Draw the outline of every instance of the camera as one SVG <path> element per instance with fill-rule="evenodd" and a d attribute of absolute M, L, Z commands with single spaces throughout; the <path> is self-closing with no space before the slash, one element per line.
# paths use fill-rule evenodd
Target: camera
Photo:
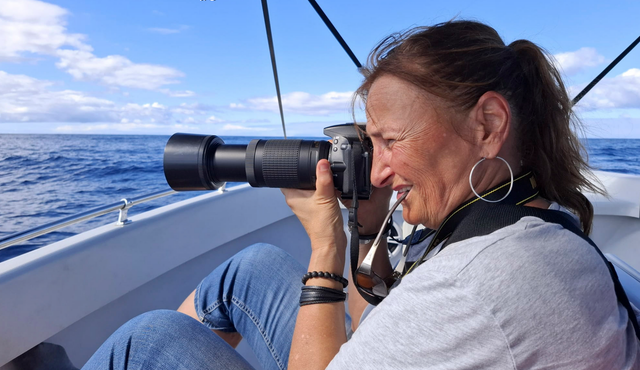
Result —
<path fill-rule="evenodd" d="M 254 187 L 315 189 L 316 173 L 316 165 L 320 159 L 326 159 L 330 162 L 335 188 L 341 192 L 342 199 L 352 199 L 355 190 L 359 199 L 369 199 L 371 191 L 370 173 L 371 169 L 371 141 L 357 130 L 364 132 L 364 127 L 348 123 L 324 128 L 324 134 L 330 137 L 331 141 L 263 139 L 256 139 L 245 145 L 227 144 L 218 136 L 177 133 L 171 136 L 165 147 L 163 164 L 165 176 L 172 189 L 179 191 L 202 190 L 216 190 L 226 182 L 247 182 Z"/>

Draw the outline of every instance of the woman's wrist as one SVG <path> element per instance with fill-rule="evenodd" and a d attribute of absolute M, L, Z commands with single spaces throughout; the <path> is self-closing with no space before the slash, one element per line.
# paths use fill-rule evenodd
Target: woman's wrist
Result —
<path fill-rule="evenodd" d="M 365 235 L 376 233 L 377 234 L 384 223 L 387 215 L 387 211 L 381 210 L 375 210 L 377 211 L 361 214 L 364 212 L 359 212 L 358 217 L 358 223 L 359 225 L 358 230 L 360 234 Z"/>
<path fill-rule="evenodd" d="M 363 222 L 359 220 L 358 221 L 359 225 L 358 230 L 360 236 L 367 235 L 377 235 L 382 227 L 384 222 L 384 218 L 380 219 L 382 220 L 378 220 L 367 222 Z"/>
<path fill-rule="evenodd" d="M 358 232 L 360 236 L 367 235 L 377 235 L 380 230 L 381 225 L 383 224 L 380 224 L 376 226 L 358 227 Z"/>
<path fill-rule="evenodd" d="M 343 274 L 345 263 L 345 254 L 343 253 L 340 255 L 335 249 L 331 251 L 319 250 L 314 250 L 311 255 L 308 271 L 319 271 L 331 273 L 339 276 L 343 276 Z M 342 284 L 335 280 L 320 278 L 311 278 L 306 281 L 306 285 L 322 286 L 325 287 L 342 290 L 343 288 Z"/>
<path fill-rule="evenodd" d="M 343 254 L 346 249 L 347 243 L 347 238 L 341 223 L 339 226 L 333 226 L 333 231 L 329 232 L 325 231 L 321 233 L 318 231 L 314 233 L 309 233 L 312 252 L 319 251 L 325 251 L 322 253 L 330 253 L 333 251 L 337 251 Z"/>
<path fill-rule="evenodd" d="M 345 248 L 333 247 L 321 248 L 319 247 L 314 249 L 313 247 L 309 264 L 309 271 L 323 271 L 340 275 L 342 275 L 345 264 L 345 256 L 346 250 Z"/>

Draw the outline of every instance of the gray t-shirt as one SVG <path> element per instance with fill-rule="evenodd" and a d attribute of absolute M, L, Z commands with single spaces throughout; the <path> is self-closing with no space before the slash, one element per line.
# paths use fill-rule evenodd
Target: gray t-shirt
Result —
<path fill-rule="evenodd" d="M 450 245 L 410 273 L 367 318 L 331 362 L 327 369 L 552 369 L 640 369 L 640 346 L 625 309 L 618 303 L 607 267 L 591 246 L 578 236 L 556 224 L 546 223 L 536 217 L 525 217 L 518 222 L 488 235 L 472 238 Z"/>

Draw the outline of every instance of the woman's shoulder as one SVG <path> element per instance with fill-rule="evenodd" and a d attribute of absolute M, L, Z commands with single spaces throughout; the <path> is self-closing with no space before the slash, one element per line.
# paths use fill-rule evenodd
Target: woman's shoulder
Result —
<path fill-rule="evenodd" d="M 555 223 L 546 222 L 539 218 L 532 216 L 525 216 L 515 223 L 497 230 L 487 235 L 479 236 L 453 243 L 436 256 L 428 261 L 431 269 L 441 269 L 440 264 L 446 271 L 458 273 L 476 264 L 507 265 L 495 262 L 499 261 L 520 261 L 524 258 L 533 258 L 537 260 L 556 259 L 563 256 L 568 257 L 578 254 L 586 257 L 592 262 L 601 262 L 600 258 L 589 243 L 574 233 Z M 576 225 L 581 225 L 578 217 L 567 209 L 554 202 L 549 206 L 549 210 L 564 212 L 571 216 Z"/>
<path fill-rule="evenodd" d="M 446 359 L 436 356 L 444 346 L 448 351 L 461 355 L 476 354 L 479 361 L 501 363 L 497 368 L 513 366 L 527 368 L 539 364 L 567 363 L 569 368 L 581 368 L 596 364 L 595 369 L 625 359 L 624 349 L 617 346 L 625 337 L 626 326 L 620 318 L 612 282 L 604 262 L 584 239 L 556 224 L 552 224 L 533 217 L 525 217 L 516 223 L 485 236 L 473 238 L 450 245 L 404 278 L 401 283 L 371 314 L 358 330 L 373 337 L 405 335 L 412 339 L 413 347 L 406 342 L 402 348 L 415 348 L 415 339 L 422 343 L 431 343 L 428 339 L 436 335 L 441 342 L 438 346 L 424 345 L 424 356 L 435 363 Z M 479 348 L 472 345 L 479 342 L 484 343 Z M 595 352 L 600 354 L 598 358 L 590 358 Z"/>
<path fill-rule="evenodd" d="M 476 283 L 478 289 L 511 285 L 529 286 L 533 284 L 540 284 L 547 287 L 551 284 L 565 286 L 568 290 L 579 281 L 594 280 L 594 284 L 608 287 L 611 283 L 608 271 L 604 261 L 590 244 L 581 237 L 558 224 L 546 222 L 536 217 L 524 217 L 516 223 L 485 236 L 470 239 L 451 245 L 431 261 L 436 268 L 441 269 L 437 265 L 452 265 L 456 267 L 450 271 L 461 282 Z"/>
<path fill-rule="evenodd" d="M 498 272 L 512 271 L 515 266 L 525 269 L 539 270 L 542 266 L 553 266 L 555 261 L 568 259 L 573 263 L 605 266 L 602 260 L 590 244 L 581 237 L 558 224 L 547 222 L 539 218 L 531 216 L 525 216 L 515 223 L 487 235 L 479 236 L 453 243 L 432 258 L 425 262 L 422 271 L 431 270 L 438 270 L 446 273 L 450 276 L 464 275 L 474 270 L 484 273 L 487 266 Z M 573 220 L 579 225 L 578 218 L 560 205 L 554 203 L 548 208 L 552 210 L 563 211 L 572 216 Z"/>

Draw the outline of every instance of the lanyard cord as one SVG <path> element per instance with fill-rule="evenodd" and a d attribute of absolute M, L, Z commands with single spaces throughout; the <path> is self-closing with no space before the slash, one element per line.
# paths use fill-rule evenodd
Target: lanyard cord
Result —
<path fill-rule="evenodd" d="M 403 276 L 410 272 L 423 261 L 430 251 L 450 236 L 464 218 L 473 211 L 483 209 L 492 204 L 484 202 L 479 198 L 474 198 L 466 201 L 448 215 L 438 229 L 427 234 L 428 235 L 435 234 L 421 259 L 417 261 L 405 272 L 405 265 L 406 257 L 413 241 L 413 233 L 404 250 L 401 262 L 391 274 L 382 276 L 373 269 L 373 259 L 381 241 L 387 222 L 391 215 L 409 193 L 404 193 L 396 202 L 387 215 L 385 221 L 378 234 L 371 248 L 358 267 L 359 253 L 359 242 L 357 226 L 357 197 L 354 195 L 354 202 L 350 210 L 349 225 L 351 229 L 351 270 L 355 285 L 362 297 L 371 304 L 376 305 L 384 299 L 393 287 L 397 286 Z M 487 195 L 504 196 L 502 204 L 520 205 L 536 197 L 538 193 L 537 185 L 532 172 L 530 171 L 513 180 L 509 180 L 485 192 L 480 196 L 484 199 Z M 359 278 L 363 278 L 371 284 L 371 288 L 366 288 L 359 283 Z M 513 188 L 511 192 L 507 193 L 509 188 Z"/>
<path fill-rule="evenodd" d="M 486 206 L 487 203 L 482 201 L 477 197 L 466 201 L 448 215 L 435 232 L 434 236 L 420 259 L 416 260 L 403 276 L 411 272 L 416 267 L 423 263 L 427 255 L 443 241 L 449 237 L 463 218 L 470 213 L 472 209 Z M 513 182 L 513 192 L 505 199 L 500 204 L 510 204 L 521 205 L 533 199 L 538 196 L 539 192 L 532 172 L 530 171 L 515 178 Z M 509 180 L 488 191 L 481 195 L 484 199 L 487 195 L 504 193 L 510 184 Z"/>

